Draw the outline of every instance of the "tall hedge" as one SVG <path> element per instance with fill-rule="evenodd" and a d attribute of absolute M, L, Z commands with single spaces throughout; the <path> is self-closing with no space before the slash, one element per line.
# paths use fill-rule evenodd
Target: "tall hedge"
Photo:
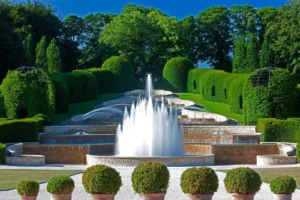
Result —
<path fill-rule="evenodd" d="M 68 108 L 69 92 L 68 86 L 63 77 L 63 74 L 59 73 L 49 76 L 54 88 L 55 100 L 55 112 L 57 113 L 61 113 L 68 112 Z"/>
<path fill-rule="evenodd" d="M 163 72 L 163 76 L 166 82 L 166 88 L 176 92 L 183 92 L 187 91 L 187 82 L 188 74 L 189 70 L 193 69 L 194 67 L 193 63 L 187 58 L 183 57 L 174 57 L 176 58 L 172 58 L 165 64 Z"/>
<path fill-rule="evenodd" d="M 0 164 L 4 164 L 5 162 L 6 147 L 6 145 L 1 143 L 0 144 Z"/>
<path fill-rule="evenodd" d="M 229 101 L 230 107 L 231 112 L 239 114 L 243 114 L 244 110 L 243 112 L 244 103 L 243 94 L 244 86 L 249 77 L 249 75 L 239 75 L 238 77 L 231 81 L 229 88 L 229 94 L 228 92 L 229 97 Z"/>
<path fill-rule="evenodd" d="M 97 97 L 97 81 L 94 75 L 91 73 L 85 70 L 74 70 L 74 71 L 64 74 L 64 79 L 66 82 L 68 86 L 69 92 L 69 97 L 70 103 L 75 103 L 84 101 L 95 100 Z"/>
<path fill-rule="evenodd" d="M 200 86 L 200 81 L 202 77 L 206 72 L 210 71 L 210 69 L 204 69 L 197 68 L 189 70 L 188 75 L 187 85 L 187 89 L 188 93 L 200 94 L 201 91 Z"/>
<path fill-rule="evenodd" d="M 271 71 L 270 81 L 268 85 L 252 85 L 251 76 L 252 78 L 255 73 L 259 73 L 259 70 L 250 76 L 249 80 L 246 82 L 244 90 L 244 105 L 245 121 L 247 125 L 255 124 L 259 118 L 267 118 L 272 117 L 280 119 L 284 119 L 291 116 L 295 116 L 295 109 L 294 109 L 296 97 L 296 86 L 297 84 L 295 79 L 287 70 L 281 69 Z"/>
<path fill-rule="evenodd" d="M 6 112 L 4 104 L 4 97 L 2 93 L 2 89 L 0 84 L 0 118 L 6 118 Z"/>
<path fill-rule="evenodd" d="M 111 71 L 103 69 L 97 68 L 92 68 L 87 70 L 92 73 L 95 77 L 97 81 L 98 94 L 105 93 L 115 92 L 114 91 L 114 75 Z"/>
<path fill-rule="evenodd" d="M 6 77 L 3 81 L 2 86 L 2 90 L 4 98 L 4 102 L 5 108 L 7 112 L 7 116 L 12 119 L 31 117 L 39 113 L 43 113 L 51 117 L 54 112 L 55 107 L 53 87 L 47 75 L 41 70 L 33 70 L 25 73 L 21 73 L 17 71 L 9 71 Z"/>
<path fill-rule="evenodd" d="M 14 120 L 0 120 L 0 142 L 3 143 L 25 142 L 37 142 L 38 140 L 38 136 L 39 132 L 42 132 L 43 128 L 43 119 L 35 118 L 26 118 L 28 119 Z"/>
<path fill-rule="evenodd" d="M 273 118 L 265 118 L 263 119 L 259 119 L 257 123 L 258 132 L 262 133 L 264 143 L 265 142 L 284 142 L 299 143 L 300 141 L 300 121 L 281 120 Z"/>
<path fill-rule="evenodd" d="M 114 88 L 114 92 L 122 92 L 127 91 L 132 89 L 134 81 L 134 74 L 133 67 L 127 59 L 121 56 L 113 56 L 105 61 L 102 66 L 102 69 L 104 69 L 108 70 L 112 72 L 114 76 L 113 79 L 113 84 L 110 86 Z"/>

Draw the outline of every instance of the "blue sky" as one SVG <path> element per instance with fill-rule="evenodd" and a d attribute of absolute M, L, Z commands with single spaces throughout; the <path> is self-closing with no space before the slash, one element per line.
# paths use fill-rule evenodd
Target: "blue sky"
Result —
<path fill-rule="evenodd" d="M 40 0 L 44 3 L 53 5 L 56 10 L 57 10 L 59 15 L 64 18 L 70 14 L 75 14 L 80 16 L 84 16 L 90 13 L 108 13 L 119 14 L 124 6 L 129 3 L 132 3 L 138 5 L 142 5 L 146 7 L 150 7 L 151 6 L 158 9 L 162 11 L 170 16 L 174 16 L 180 19 L 184 18 L 185 16 L 192 15 L 196 16 L 200 12 L 205 9 L 214 5 L 221 5 L 229 7 L 233 5 L 238 5 L 245 4 L 252 5 L 258 8 L 268 6 L 272 6 L 279 7 L 284 4 L 289 0 Z M 24 0 L 15 0 L 15 2 L 21 2 Z"/>

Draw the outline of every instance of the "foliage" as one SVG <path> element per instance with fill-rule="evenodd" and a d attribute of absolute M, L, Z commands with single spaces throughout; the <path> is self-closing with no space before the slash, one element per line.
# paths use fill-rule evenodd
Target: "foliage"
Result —
<path fill-rule="evenodd" d="M 1 84 L 0 87 L 0 118 L 5 118 L 6 116 L 6 112 L 4 102 L 4 97 L 2 91 Z"/>
<path fill-rule="evenodd" d="M 112 72 L 114 76 L 113 78 L 114 84 L 113 82 L 114 88 L 114 92 L 123 92 L 132 89 L 134 78 L 134 74 L 132 66 L 129 61 L 125 58 L 120 56 L 113 56 L 105 61 L 102 66 L 102 69 L 108 70 Z"/>
<path fill-rule="evenodd" d="M 53 125 L 51 120 L 52 119 L 47 116 L 43 114 L 38 114 L 32 117 L 33 118 L 38 118 L 43 120 L 43 126 L 49 126 Z"/>
<path fill-rule="evenodd" d="M 68 176 L 64 175 L 59 175 L 51 178 L 48 182 L 47 187 L 47 191 L 52 194 L 67 194 L 72 193 L 75 187 L 75 183 L 74 183 L 73 179 Z"/>
<path fill-rule="evenodd" d="M 272 66 L 274 62 L 275 58 L 274 53 L 271 48 L 271 34 L 267 33 L 266 33 L 264 37 L 264 38 L 261 51 L 260 54 L 260 66 L 261 68 L 264 67 Z"/>
<path fill-rule="evenodd" d="M 26 196 L 37 196 L 39 192 L 39 189 L 40 187 L 38 182 L 31 180 L 23 180 L 19 182 L 18 183 L 16 188 L 19 195 Z"/>
<path fill-rule="evenodd" d="M 242 168 L 231 169 L 233 170 L 228 171 L 226 176 L 224 180 L 225 187 L 228 193 L 249 194 L 253 194 L 259 191 L 262 183 L 260 176 L 257 172 L 250 168 L 246 168 L 240 167 Z"/>
<path fill-rule="evenodd" d="M 233 60 L 233 73 L 246 73 L 247 71 L 246 59 L 247 53 L 246 44 L 244 36 L 241 36 L 237 38 L 235 42 L 235 46 Z"/>
<path fill-rule="evenodd" d="M 29 66 L 34 66 L 35 60 L 35 49 L 34 40 L 32 34 L 29 34 L 23 41 L 24 51 L 25 49 L 26 64 Z"/>
<path fill-rule="evenodd" d="M 47 58 L 46 52 L 47 48 L 47 44 L 46 37 L 42 37 L 38 44 L 37 44 L 35 52 L 36 56 L 35 65 L 36 67 L 43 70 L 48 73 Z"/>
<path fill-rule="evenodd" d="M 163 76 L 166 81 L 167 87 L 169 89 L 173 91 L 180 92 L 188 91 L 187 90 L 187 81 L 189 70 L 193 69 L 194 67 L 193 63 L 188 59 L 183 57 L 176 57 L 171 59 L 170 59 L 166 64 L 163 71 Z"/>
<path fill-rule="evenodd" d="M 243 114 L 244 112 L 243 110 L 244 104 L 243 100 L 244 102 L 243 96 L 244 86 L 249 77 L 249 75 L 239 75 L 238 77 L 234 79 L 230 82 L 228 96 L 230 107 L 230 111 L 234 113 Z"/>
<path fill-rule="evenodd" d="M 6 145 L 1 143 L 0 144 L 0 164 L 4 164 L 5 162 L 6 147 Z"/>
<path fill-rule="evenodd" d="M 166 166 L 160 163 L 150 162 L 146 162 L 137 166 L 134 170 L 132 174 L 131 180 L 132 182 L 132 186 L 135 192 L 139 193 L 143 193 L 147 194 L 152 193 L 163 193 L 167 191 L 169 184 L 169 176 L 170 178 L 169 172 Z"/>
<path fill-rule="evenodd" d="M 46 52 L 48 72 L 49 74 L 58 73 L 62 71 L 62 68 L 60 50 L 56 43 L 56 40 L 54 39 L 52 39 L 51 42 L 47 48 Z"/>
<path fill-rule="evenodd" d="M 33 70 L 25 73 L 21 73 L 17 71 L 10 71 L 7 75 L 2 84 L 2 90 L 4 98 L 4 104 L 7 112 L 7 116 L 12 119 L 31 117 L 39 113 L 43 113 L 51 117 L 54 112 L 55 106 L 54 98 L 53 87 L 47 75 L 41 70 Z"/>
<path fill-rule="evenodd" d="M 96 78 L 97 82 L 98 94 L 105 93 L 113 92 L 114 90 L 115 85 L 114 80 L 114 75 L 110 70 L 95 68 L 91 68 L 87 70 L 92 73 Z"/>
<path fill-rule="evenodd" d="M 252 33 L 249 37 L 249 41 L 247 42 L 246 59 L 245 61 L 246 65 L 246 71 L 243 72 L 247 73 L 250 73 L 254 71 L 259 68 L 259 45 L 258 43 L 256 34 Z"/>
<path fill-rule="evenodd" d="M 193 69 L 189 70 L 188 74 L 187 87 L 187 91 L 190 93 L 199 94 L 201 93 L 200 82 L 200 81 L 202 77 L 206 72 L 210 71 L 209 69 L 205 69 L 195 68 L 197 69 Z"/>
<path fill-rule="evenodd" d="M 58 113 L 63 113 L 68 111 L 69 95 L 69 89 L 67 84 L 65 80 L 64 79 L 63 74 L 57 73 L 59 74 L 54 74 L 50 76 L 51 83 L 53 84 L 54 93 L 55 97 L 55 112 Z"/>
<path fill-rule="evenodd" d="M 271 181 L 270 186 L 271 191 L 275 194 L 290 194 L 294 193 L 297 187 L 297 186 L 296 182 L 294 178 L 289 176 L 280 176 L 275 178 Z"/>
<path fill-rule="evenodd" d="M 300 143 L 298 143 L 296 147 L 296 152 L 297 162 L 300 163 Z"/>
<path fill-rule="evenodd" d="M 43 123 L 42 119 L 38 118 L 27 118 L 29 119 L 13 120 L 1 120 L 0 123 L 0 142 L 4 143 L 25 142 L 37 142 L 38 140 L 38 135 L 43 129 Z"/>
<path fill-rule="evenodd" d="M 102 165 L 94 165 L 94 166 L 87 168 L 87 169 L 83 174 L 82 179 L 82 183 L 87 193 L 94 194 L 116 194 L 119 190 L 122 184 L 121 176 L 119 174 L 115 169 L 108 166 Z"/>
<path fill-rule="evenodd" d="M 184 193 L 193 194 L 211 194 L 215 193 L 218 189 L 219 183 L 218 177 L 213 169 L 206 167 L 197 168 L 193 167 L 195 168 L 190 168 L 184 171 L 181 176 L 181 183 L 180 181 L 181 188 Z"/>

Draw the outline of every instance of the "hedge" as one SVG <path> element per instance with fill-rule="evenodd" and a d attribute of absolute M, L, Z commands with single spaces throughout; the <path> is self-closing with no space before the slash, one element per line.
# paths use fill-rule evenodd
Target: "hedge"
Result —
<path fill-rule="evenodd" d="M 271 71 L 271 77 L 268 85 L 252 85 L 251 77 L 260 71 L 255 72 L 249 79 L 245 84 L 244 93 L 244 105 L 245 121 L 247 125 L 255 124 L 259 118 L 267 118 L 272 117 L 280 119 L 285 119 L 295 115 L 295 109 L 294 109 L 296 97 L 296 91 L 295 93 L 296 85 L 296 80 L 287 70 L 281 69 Z"/>
<path fill-rule="evenodd" d="M 114 86 L 114 92 L 124 92 L 132 89 L 134 81 L 134 74 L 133 67 L 130 63 L 125 57 L 119 56 L 113 56 L 105 61 L 102 66 L 102 69 L 104 69 L 108 70 L 112 72 L 114 76 L 113 79 L 113 84 L 110 86 Z"/>
<path fill-rule="evenodd" d="M 98 94 L 105 93 L 110 93 L 115 91 L 114 82 L 114 75 L 111 71 L 103 69 L 97 68 L 91 68 L 87 70 L 92 73 L 95 77 L 97 81 Z"/>
<path fill-rule="evenodd" d="M 187 89 L 188 93 L 200 94 L 201 92 L 200 85 L 200 81 L 202 77 L 206 72 L 211 71 L 211 69 L 205 69 L 195 68 L 197 69 L 193 69 L 189 70 L 188 75 L 187 85 Z"/>
<path fill-rule="evenodd" d="M 6 147 L 6 145 L 1 143 L 0 144 L 0 164 L 4 164 L 5 162 Z"/>
<path fill-rule="evenodd" d="M 3 143 L 25 142 L 37 142 L 38 140 L 38 133 L 43 131 L 43 119 L 35 118 L 26 118 L 28 119 L 14 120 L 10 120 L 8 119 L 4 120 L 0 120 L 0 142 Z"/>
<path fill-rule="evenodd" d="M 43 113 L 51 117 L 54 112 L 55 108 L 54 91 L 53 86 L 50 81 L 47 75 L 41 70 L 33 70 L 25 73 L 21 73 L 17 71 L 9 71 L 6 77 L 3 81 L 2 86 L 2 91 L 4 98 L 4 103 L 6 111 L 7 116 L 12 119 L 18 119 L 22 118 L 31 117 L 39 113 Z"/>
<path fill-rule="evenodd" d="M 239 76 L 230 82 L 229 88 L 228 95 L 230 107 L 231 112 L 239 114 L 243 114 L 244 113 L 243 108 L 244 104 L 243 100 L 243 94 L 244 86 L 249 77 L 249 75 L 239 75 Z"/>
<path fill-rule="evenodd" d="M 63 75 L 64 79 L 66 82 L 68 86 L 69 90 L 69 103 L 75 103 L 84 101 L 95 100 L 97 97 L 97 81 L 94 75 L 91 73 L 85 70 L 75 70 L 71 72 Z"/>
<path fill-rule="evenodd" d="M 166 89 L 168 89 L 175 92 L 186 92 L 187 90 L 187 84 L 188 74 L 189 70 L 194 68 L 194 66 L 192 62 L 187 58 L 183 57 L 174 57 L 176 58 L 171 58 L 165 65 L 163 71 L 163 77 L 165 80 L 166 85 Z"/>
<path fill-rule="evenodd" d="M 5 118 L 6 116 L 6 112 L 4 104 L 4 97 L 2 93 L 2 89 L 0 84 L 0 118 Z"/>
<path fill-rule="evenodd" d="M 300 163 L 300 143 L 298 143 L 296 147 L 296 152 L 297 162 Z"/>
<path fill-rule="evenodd" d="M 264 142 L 284 142 L 299 143 L 300 141 L 300 121 L 281 120 L 273 118 L 265 118 L 263 119 L 259 119 L 257 123 L 258 132 L 263 133 L 262 137 Z"/>
<path fill-rule="evenodd" d="M 54 88 L 55 102 L 55 112 L 57 113 L 61 113 L 68 112 L 69 91 L 69 90 L 68 86 L 63 77 L 63 74 L 59 73 L 57 74 L 53 74 L 50 78 Z"/>

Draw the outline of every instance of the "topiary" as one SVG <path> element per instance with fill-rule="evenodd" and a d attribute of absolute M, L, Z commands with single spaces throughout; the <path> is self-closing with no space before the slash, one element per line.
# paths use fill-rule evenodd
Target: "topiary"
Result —
<path fill-rule="evenodd" d="M 143 193 L 147 194 L 152 193 L 164 193 L 167 191 L 169 184 L 169 176 L 170 178 L 169 172 L 166 166 L 160 163 L 152 162 L 147 162 L 142 164 L 141 164 L 135 168 L 132 174 L 131 181 L 132 179 L 132 185 L 135 192 L 139 193 Z"/>
<path fill-rule="evenodd" d="M 93 166 L 88 168 L 83 174 L 82 179 L 82 183 L 87 193 L 94 194 L 116 194 L 119 190 L 122 184 L 121 176 L 119 174 L 115 169 L 108 166 L 102 165 L 95 165 Z"/>
<path fill-rule="evenodd" d="M 4 97 L 2 93 L 2 89 L 0 84 L 0 118 L 6 118 L 6 112 L 4 102 Z"/>
<path fill-rule="evenodd" d="M 297 187 L 297 186 L 296 182 L 294 178 L 286 175 L 287 176 L 283 176 L 277 177 L 275 178 L 271 181 L 270 186 L 271 191 L 275 194 L 290 194 L 294 193 Z"/>
<path fill-rule="evenodd" d="M 33 118 L 39 118 L 43 120 L 43 126 L 49 126 L 53 125 L 52 121 L 51 120 L 49 117 L 43 114 L 38 114 L 32 117 Z"/>
<path fill-rule="evenodd" d="M 242 168 L 231 169 L 233 170 L 228 171 L 226 176 L 224 180 L 225 187 L 228 193 L 249 194 L 253 194 L 259 191 L 262 183 L 260 176 L 257 172 L 250 168 L 246 168 L 240 167 Z"/>
<path fill-rule="evenodd" d="M 37 195 L 39 192 L 39 186 L 38 182 L 31 180 L 23 180 L 19 182 L 18 183 L 16 188 L 19 195 L 24 196 L 37 196 Z"/>
<path fill-rule="evenodd" d="M 300 143 L 298 143 L 296 147 L 296 155 L 298 163 L 300 163 Z"/>
<path fill-rule="evenodd" d="M 187 91 L 187 82 L 188 74 L 189 70 L 194 68 L 194 66 L 192 62 L 187 58 L 183 57 L 174 57 L 176 58 L 171 58 L 165 65 L 163 71 L 163 76 L 165 80 L 167 85 L 167 89 L 178 92 L 183 92 Z"/>
<path fill-rule="evenodd" d="M 6 146 L 5 144 L 0 143 L 0 164 L 3 164 L 5 162 L 5 158 Z"/>
<path fill-rule="evenodd" d="M 134 80 L 134 73 L 133 68 L 131 64 L 125 57 L 119 56 L 113 56 L 105 61 L 102 66 L 102 69 L 105 69 L 111 71 L 114 75 L 114 79 L 113 77 L 114 82 L 113 87 L 114 85 L 114 92 L 121 92 L 126 91 L 132 89 L 133 84 Z"/>
<path fill-rule="evenodd" d="M 218 181 L 218 177 L 213 169 L 206 167 L 197 168 L 193 167 L 186 170 L 182 173 L 181 178 L 181 183 L 180 181 L 181 188 L 184 193 L 191 194 L 211 194 L 215 193 L 218 189 L 219 186 Z"/>
<path fill-rule="evenodd" d="M 62 175 L 57 175 L 59 176 L 55 176 L 50 179 L 47 185 L 47 191 L 52 194 L 68 194 L 73 192 L 75 187 L 75 185 L 73 179 L 68 176 Z"/>

